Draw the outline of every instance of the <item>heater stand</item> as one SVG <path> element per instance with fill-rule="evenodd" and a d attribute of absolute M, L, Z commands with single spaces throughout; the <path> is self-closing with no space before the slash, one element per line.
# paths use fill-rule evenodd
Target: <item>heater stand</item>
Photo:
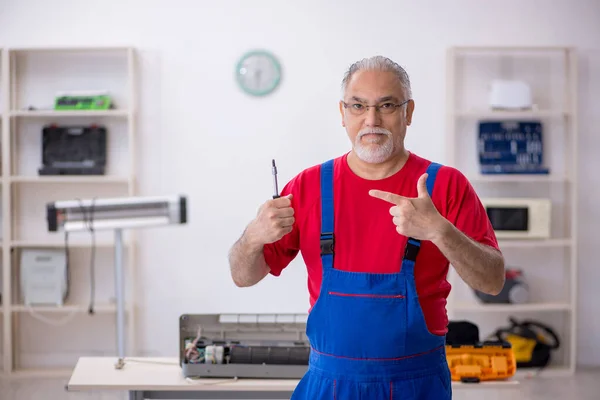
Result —
<path fill-rule="evenodd" d="M 114 367 L 117 369 L 122 369 L 124 365 L 125 351 L 125 336 L 124 332 L 125 328 L 125 318 L 124 279 L 123 254 L 123 238 L 122 229 L 115 229 L 115 247 L 114 251 L 115 275 L 115 293 L 117 304 L 116 320 L 117 340 L 117 350 L 118 360 Z"/>
<path fill-rule="evenodd" d="M 47 215 L 48 231 L 53 232 L 61 230 L 67 232 L 87 230 L 93 231 L 104 230 L 114 231 L 114 261 L 116 308 L 117 353 L 118 359 L 115 365 L 115 369 L 123 369 L 125 362 L 125 292 L 124 283 L 125 279 L 123 257 L 123 230 L 155 227 L 171 225 L 181 225 L 187 223 L 187 200 L 185 196 L 175 195 L 171 196 L 121 197 L 113 198 L 64 200 L 47 203 Z"/>

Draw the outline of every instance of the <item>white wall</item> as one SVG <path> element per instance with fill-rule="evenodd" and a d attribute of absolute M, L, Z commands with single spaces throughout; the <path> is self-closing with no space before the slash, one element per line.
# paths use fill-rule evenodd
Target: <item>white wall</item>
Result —
<path fill-rule="evenodd" d="M 411 76 L 416 107 L 414 122 L 409 131 L 408 147 L 424 156 L 444 162 L 445 100 L 445 49 L 451 45 L 572 45 L 580 48 L 581 208 L 580 234 L 579 361 L 583 364 L 600 364 L 600 346 L 594 333 L 600 330 L 595 289 L 600 276 L 593 250 L 596 240 L 592 238 L 599 216 L 597 205 L 600 183 L 595 158 L 600 142 L 595 128 L 600 124 L 597 99 L 600 92 L 600 2 L 591 0 L 535 1 L 531 0 L 477 1 L 346 1 L 342 3 L 317 1 L 292 2 L 272 1 L 140 1 L 128 0 L 95 2 L 17 0 L 0 2 L 0 46 L 91 45 L 132 45 L 139 49 L 141 75 L 139 137 L 140 194 L 188 193 L 191 223 L 185 228 L 159 229 L 143 233 L 139 259 L 138 294 L 138 345 L 146 355 L 175 355 L 177 350 L 177 318 L 182 313 L 268 311 L 305 312 L 308 306 L 304 273 L 300 259 L 279 279 L 270 279 L 255 288 L 234 291 L 226 260 L 227 251 L 258 207 L 271 193 L 270 158 L 278 159 L 281 183 L 306 167 L 347 151 L 349 144 L 339 122 L 337 107 L 339 82 L 347 65 L 361 57 L 384 53 L 404 65 Z M 257 47 L 273 50 L 280 58 L 285 72 L 282 87 L 271 97 L 255 101 L 237 90 L 233 78 L 233 68 L 240 54 Z M 244 171 L 252 174 L 252 180 L 241 176 Z"/>

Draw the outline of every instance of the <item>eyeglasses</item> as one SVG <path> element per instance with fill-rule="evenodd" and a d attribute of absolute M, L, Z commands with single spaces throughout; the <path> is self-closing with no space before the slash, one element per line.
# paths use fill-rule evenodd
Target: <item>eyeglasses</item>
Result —
<path fill-rule="evenodd" d="M 410 101 L 412 99 L 409 99 L 400 104 L 396 104 L 391 102 L 386 102 L 380 105 L 367 105 L 357 102 L 349 104 L 343 101 L 342 102 L 345 108 L 349 110 L 351 114 L 356 115 L 361 115 L 368 111 L 369 108 L 375 108 L 376 111 L 382 114 L 390 114 L 394 113 L 397 109 Z"/>

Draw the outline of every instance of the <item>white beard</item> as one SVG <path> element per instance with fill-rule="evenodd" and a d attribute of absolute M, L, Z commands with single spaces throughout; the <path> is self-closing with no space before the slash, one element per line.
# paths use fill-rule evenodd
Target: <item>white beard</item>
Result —
<path fill-rule="evenodd" d="M 355 140 L 354 146 L 354 150 L 358 157 L 365 162 L 370 163 L 380 163 L 386 161 L 393 153 L 394 149 L 394 145 L 391 132 L 383 128 L 365 128 L 360 131 Z M 371 133 L 375 133 L 386 137 L 375 138 L 370 141 L 371 144 L 367 146 L 363 144 L 364 139 L 361 138 L 365 135 Z"/>

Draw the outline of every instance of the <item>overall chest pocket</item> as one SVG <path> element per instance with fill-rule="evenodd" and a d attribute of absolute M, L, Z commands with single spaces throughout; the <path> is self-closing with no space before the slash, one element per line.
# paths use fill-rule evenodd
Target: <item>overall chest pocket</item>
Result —
<path fill-rule="evenodd" d="M 323 318 L 323 322 L 319 328 L 319 340 L 321 348 L 325 348 L 327 353 L 338 356 L 362 359 L 392 359 L 406 354 L 405 350 L 407 334 L 407 303 L 405 295 L 397 291 L 370 293 L 349 290 L 347 291 L 329 290 L 324 294 L 326 298 L 319 310 Z"/>

